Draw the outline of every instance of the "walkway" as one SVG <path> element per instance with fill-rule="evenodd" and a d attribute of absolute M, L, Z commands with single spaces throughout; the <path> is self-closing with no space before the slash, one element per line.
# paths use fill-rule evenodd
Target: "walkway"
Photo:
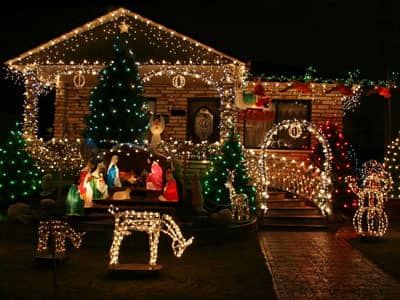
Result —
<path fill-rule="evenodd" d="M 273 279 L 278 298 L 282 300 L 313 299 L 400 299 L 400 284 L 382 271 L 374 264 L 365 258 L 361 253 L 354 249 L 343 239 L 338 239 L 330 232 L 296 232 L 274 231 L 263 231 L 259 233 L 260 243 L 264 251 Z"/>

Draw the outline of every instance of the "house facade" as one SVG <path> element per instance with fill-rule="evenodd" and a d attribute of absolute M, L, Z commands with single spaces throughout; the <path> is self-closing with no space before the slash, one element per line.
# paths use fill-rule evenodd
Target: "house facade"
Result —
<path fill-rule="evenodd" d="M 26 95 L 24 110 L 24 134 L 27 139 L 37 140 L 39 99 L 41 94 L 49 87 L 55 89 L 53 133 L 53 138 L 82 138 L 85 130 L 85 117 L 90 114 L 89 103 L 89 94 L 98 81 L 98 73 L 112 58 L 112 38 L 117 34 L 126 34 L 131 49 L 135 52 L 144 86 L 144 95 L 152 112 L 163 117 L 165 121 L 165 129 L 161 136 L 163 139 L 172 138 L 192 141 L 196 143 L 204 141 L 213 142 L 220 140 L 233 121 L 245 147 L 251 149 L 259 149 L 266 132 L 280 122 L 287 119 L 307 120 L 317 125 L 328 119 L 337 121 L 341 127 L 342 121 L 342 94 L 334 88 L 335 84 L 287 82 L 246 80 L 245 75 L 247 71 L 245 63 L 152 21 L 125 9 L 118 9 L 20 55 L 6 62 L 9 70 L 22 74 L 25 81 Z M 270 151 L 302 159 L 308 155 L 313 138 L 304 133 L 300 139 L 295 139 L 281 132 Z M 255 85 L 263 88 L 263 97 L 267 99 L 268 105 L 260 105 L 254 91 Z"/>

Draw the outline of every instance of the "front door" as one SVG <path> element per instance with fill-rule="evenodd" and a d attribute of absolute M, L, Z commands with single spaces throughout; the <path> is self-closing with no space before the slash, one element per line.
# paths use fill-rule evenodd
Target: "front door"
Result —
<path fill-rule="evenodd" d="M 199 143 L 203 141 L 206 141 L 210 143 L 215 142 L 219 140 L 220 107 L 220 98 L 189 98 L 188 103 L 187 136 L 188 140 L 190 140 L 195 143 Z"/>

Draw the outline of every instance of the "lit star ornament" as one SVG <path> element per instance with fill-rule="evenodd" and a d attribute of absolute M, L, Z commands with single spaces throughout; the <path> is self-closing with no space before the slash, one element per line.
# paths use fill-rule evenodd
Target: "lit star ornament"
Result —
<path fill-rule="evenodd" d="M 128 33 L 130 25 L 126 24 L 125 21 L 122 21 L 118 27 L 119 27 L 120 31 L 120 33 Z"/>

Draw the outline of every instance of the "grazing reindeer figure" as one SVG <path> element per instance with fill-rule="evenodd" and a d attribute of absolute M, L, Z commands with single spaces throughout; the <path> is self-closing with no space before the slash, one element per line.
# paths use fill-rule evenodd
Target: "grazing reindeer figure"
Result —
<path fill-rule="evenodd" d="M 192 244 L 194 238 L 192 237 L 187 240 L 183 237 L 180 229 L 171 216 L 167 214 L 160 215 L 158 212 L 146 212 L 148 211 L 139 212 L 131 210 L 120 212 L 111 204 L 108 211 L 115 216 L 115 225 L 113 241 L 110 251 L 110 265 L 118 264 L 120 247 L 124 237 L 132 234 L 132 231 L 140 231 L 145 232 L 149 235 L 150 257 L 148 264 L 154 267 L 157 263 L 159 236 L 161 231 L 171 237 L 172 241 L 172 248 L 175 256 L 179 258 L 187 247 Z"/>
<path fill-rule="evenodd" d="M 249 219 L 250 217 L 250 210 L 247 195 L 243 193 L 237 194 L 233 185 L 234 179 L 235 174 L 234 171 L 228 171 L 228 178 L 226 184 L 225 182 L 225 187 L 228 188 L 230 196 L 232 213 L 233 218 L 238 221 L 244 220 L 245 221 Z"/>
<path fill-rule="evenodd" d="M 54 250 L 55 255 L 65 256 L 66 252 L 65 241 L 67 237 L 70 238 L 72 243 L 75 248 L 79 248 L 82 242 L 82 238 L 85 234 L 85 232 L 81 233 L 76 232 L 67 222 L 58 220 L 52 220 L 50 221 L 41 221 L 38 228 L 39 239 L 37 247 L 37 253 L 42 254 L 47 253 L 48 249 L 48 240 L 51 232 L 54 240 L 55 249 Z"/>

